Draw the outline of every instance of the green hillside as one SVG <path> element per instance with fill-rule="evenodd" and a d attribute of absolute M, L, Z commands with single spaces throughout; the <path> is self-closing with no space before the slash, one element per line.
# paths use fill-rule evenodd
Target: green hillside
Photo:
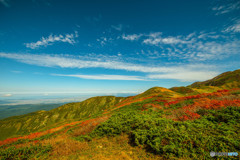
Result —
<path fill-rule="evenodd" d="M 233 71 L 225 72 L 209 80 L 202 82 L 196 82 L 190 85 L 189 87 L 196 88 L 204 88 L 206 86 L 212 86 L 228 88 L 239 88 L 240 86 L 240 69 Z"/>
<path fill-rule="evenodd" d="M 180 86 L 182 87 L 174 87 L 170 88 L 170 90 L 181 94 L 194 94 L 195 92 L 192 88 L 188 87 Z"/>
<path fill-rule="evenodd" d="M 208 81 L 195 83 L 186 87 L 175 87 L 168 89 L 161 87 L 153 87 L 138 95 L 125 98 L 110 96 L 94 97 L 78 103 L 69 103 L 49 111 L 41 111 L 30 113 L 25 115 L 10 117 L 0 121 L 0 159 L 88 159 L 92 160 L 99 159 L 148 159 L 152 160 L 161 159 L 213 159 L 210 155 L 210 151 L 225 152 L 234 152 L 235 155 L 231 157 L 213 157 L 215 158 L 236 159 L 240 158 L 235 152 L 240 153 L 240 88 L 230 88 L 229 84 L 238 84 L 239 69 L 235 71 L 224 73 Z M 224 83 L 220 83 L 221 79 Z M 23 137 L 20 135 L 27 135 Z"/>
<path fill-rule="evenodd" d="M 49 111 L 39 111 L 31 113 L 24 115 L 11 117 L 1 120 L 0 121 L 0 140 L 13 136 L 29 134 L 29 133 L 38 131 L 51 128 L 70 122 L 83 119 L 92 116 L 99 114 L 104 110 L 112 107 L 120 101 L 125 98 L 110 96 L 103 96 L 101 97 L 96 97 L 90 98 L 82 102 L 73 103 L 69 103 L 56 108 Z"/>
<path fill-rule="evenodd" d="M 170 97 L 179 96 L 179 94 L 166 88 L 162 87 L 153 87 L 144 92 L 134 97 L 136 98 L 134 99 L 147 97 L 153 96 L 166 97 Z"/>

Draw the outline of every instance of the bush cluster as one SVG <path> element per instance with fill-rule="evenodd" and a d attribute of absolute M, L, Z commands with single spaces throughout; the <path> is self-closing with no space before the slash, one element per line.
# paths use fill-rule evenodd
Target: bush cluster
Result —
<path fill-rule="evenodd" d="M 15 146 L 7 148 L 8 149 L 1 149 L 0 152 L 0 159 L 5 160 L 22 159 L 30 159 L 37 158 L 46 154 L 52 149 L 51 145 L 41 146 L 43 145 L 35 145 L 33 146 L 29 146 L 25 147 L 17 148 Z"/>
<path fill-rule="evenodd" d="M 235 152 L 240 150 L 240 135 L 239 131 L 240 125 L 240 108 L 236 107 L 229 107 L 218 110 L 201 110 L 197 113 L 201 115 L 201 118 L 193 121 L 175 121 L 168 119 L 162 117 L 163 112 L 155 112 L 151 110 L 140 112 L 138 110 L 134 110 L 116 113 L 107 121 L 98 126 L 90 135 L 91 137 L 114 136 L 124 133 L 129 134 L 131 141 L 136 145 L 144 147 L 149 150 L 166 158 L 182 158 L 186 157 L 196 159 L 206 159 L 211 158 L 209 153 L 212 151 L 219 152 Z"/>

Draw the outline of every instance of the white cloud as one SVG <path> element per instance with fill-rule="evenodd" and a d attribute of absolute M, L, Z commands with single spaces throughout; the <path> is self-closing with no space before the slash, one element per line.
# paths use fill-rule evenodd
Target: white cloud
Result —
<path fill-rule="evenodd" d="M 234 35 L 218 34 L 215 32 L 202 32 L 198 33 L 194 32 L 184 36 L 183 35 L 173 36 L 164 37 L 160 31 L 155 33 L 147 34 L 142 34 L 144 38 L 141 39 L 143 44 L 154 46 L 158 47 L 160 51 L 158 51 L 159 54 L 152 55 L 153 52 L 149 52 L 144 55 L 152 59 L 156 59 L 165 57 L 169 59 L 169 60 L 174 59 L 184 59 L 190 61 L 218 60 L 221 59 L 239 54 L 240 48 L 240 40 L 236 37 Z M 236 32 L 240 30 L 240 21 L 239 24 L 233 27 L 227 29 L 232 30 Z M 153 50 L 157 50 L 154 47 Z M 139 56 L 139 51 L 138 54 Z"/>
<path fill-rule="evenodd" d="M 122 75 L 91 75 L 73 74 L 69 75 L 55 74 L 55 76 L 62 76 L 75 77 L 87 79 L 118 80 L 142 80 L 167 79 L 174 79 L 182 81 L 186 81 L 205 80 L 211 78 L 215 75 L 217 75 L 217 72 L 211 72 L 217 69 L 214 65 L 196 64 L 198 63 L 192 64 L 183 64 L 166 66 L 162 66 L 158 64 L 158 66 L 148 65 L 150 66 L 131 63 L 121 62 L 122 61 L 104 60 L 98 61 L 82 59 L 79 57 L 71 57 L 68 55 L 44 55 L 28 54 L 6 53 L 0 52 L 0 57 L 12 59 L 27 64 L 40 66 L 47 67 L 74 68 L 102 68 L 116 70 L 123 70 L 127 71 L 140 72 L 148 74 L 147 77 L 134 76 Z M 205 58 L 204 56 L 200 58 Z"/>
<path fill-rule="evenodd" d="M 226 36 L 224 35 L 220 35 L 215 33 L 217 32 L 207 32 L 209 33 L 204 32 L 200 32 L 199 35 L 194 34 L 196 35 L 194 36 L 198 36 L 196 38 L 200 40 L 203 39 L 204 40 L 215 39 L 222 38 L 226 38 Z"/>
<path fill-rule="evenodd" d="M 240 41 L 238 40 L 234 40 L 236 41 L 226 42 L 214 42 L 216 41 L 208 42 L 204 42 L 206 43 L 201 42 L 197 42 L 197 43 L 192 45 L 192 50 L 195 50 L 195 53 L 193 53 L 190 55 L 192 59 L 201 60 L 218 59 L 222 59 L 230 56 L 239 54 L 240 48 Z"/>
<path fill-rule="evenodd" d="M 123 27 L 123 25 L 121 24 L 117 24 L 119 25 L 111 25 L 112 28 L 118 31 L 122 31 Z"/>
<path fill-rule="evenodd" d="M 234 32 L 235 33 L 240 32 L 240 20 L 237 20 L 234 24 L 224 29 L 223 32 Z"/>
<path fill-rule="evenodd" d="M 157 45 L 162 43 L 163 44 L 174 44 L 181 43 L 185 44 L 183 43 L 188 43 L 188 41 L 186 41 L 173 37 L 162 38 L 158 37 L 160 38 L 149 38 L 144 40 L 143 43 L 148 44 Z"/>
<path fill-rule="evenodd" d="M 219 74 L 218 72 L 204 71 L 186 71 L 182 72 L 167 73 L 163 74 L 151 74 L 147 76 L 147 78 L 152 79 L 173 79 L 185 82 L 200 81 L 202 81 L 210 79 L 218 75 Z"/>
<path fill-rule="evenodd" d="M 122 39 L 127 40 L 128 40 L 132 41 L 137 40 L 142 36 L 144 35 L 142 34 L 137 34 L 127 35 L 123 34 L 122 37 Z"/>
<path fill-rule="evenodd" d="M 178 36 L 174 37 L 172 36 L 164 37 L 160 34 L 158 33 L 160 32 L 156 32 L 159 34 L 151 34 L 147 37 L 149 38 L 144 39 L 143 42 L 145 44 L 154 45 L 158 46 L 164 44 L 173 45 L 178 44 L 182 44 L 193 43 L 194 41 L 194 39 L 193 39 L 191 34 L 185 37 L 183 36 Z"/>
<path fill-rule="evenodd" d="M 110 69 L 123 70 L 141 72 L 165 72 L 174 71 L 179 69 L 179 67 L 157 67 L 151 66 L 151 67 L 135 64 L 109 60 L 107 61 L 98 61 L 82 60 L 77 58 L 73 58 L 65 56 L 53 55 L 40 55 L 26 54 L 6 53 L 0 52 L 0 57 L 12 59 L 16 60 L 23 63 L 40 66 L 49 67 L 73 68 L 105 68 Z"/>
<path fill-rule="evenodd" d="M 49 45 L 51 45 L 55 42 L 63 42 L 71 44 L 77 43 L 75 42 L 75 38 L 79 37 L 78 36 L 78 33 L 76 30 L 75 33 L 62 35 L 61 34 L 59 35 L 52 35 L 52 34 L 45 38 L 46 37 L 42 37 L 41 40 L 40 40 L 36 42 L 29 43 L 25 43 L 25 46 L 28 48 L 35 49 L 40 47 L 41 46 L 45 46 L 45 47 Z"/>
<path fill-rule="evenodd" d="M 175 70 L 180 67 L 173 68 L 169 67 L 149 67 L 135 64 L 127 63 L 116 61 L 109 61 L 111 60 L 105 61 L 95 61 L 83 60 L 76 58 L 72 58 L 67 56 L 51 55 L 40 55 L 26 54 L 6 53 L 0 52 L 0 57 L 12 59 L 25 63 L 35 65 L 48 67 L 52 67 L 71 68 L 93 68 L 98 67 L 102 68 L 115 69 L 121 69 L 130 71 L 149 72 L 164 72 L 175 71 Z"/>
<path fill-rule="evenodd" d="M 9 2 L 9 0 L 0 0 L 0 4 L 1 3 L 6 7 L 10 7 Z"/>
<path fill-rule="evenodd" d="M 123 34 L 121 37 L 123 38 L 121 39 L 128 40 L 132 41 L 137 40 L 142 37 L 145 37 L 152 38 L 152 39 L 160 36 L 161 34 L 162 36 L 162 32 L 152 32 L 149 34 L 144 34 L 146 33 L 142 34 L 144 33 L 136 34 L 128 34 L 130 35 Z"/>
<path fill-rule="evenodd" d="M 162 32 L 153 32 L 151 33 L 145 36 L 147 36 L 153 38 L 160 37 L 158 36 L 162 35 Z"/>
<path fill-rule="evenodd" d="M 135 41 L 139 39 L 140 38 L 144 37 L 143 39 L 143 43 L 153 45 L 170 44 L 176 44 L 180 43 L 184 44 L 189 43 L 193 43 L 193 39 L 192 38 L 194 34 L 194 33 L 191 34 L 186 37 L 182 36 L 175 36 L 177 37 L 170 36 L 166 37 L 162 36 L 162 32 L 154 32 L 147 34 L 143 33 L 137 34 L 132 34 L 126 35 L 124 34 L 122 35 L 122 39 L 126 40 Z"/>
<path fill-rule="evenodd" d="M 107 43 L 111 43 L 113 40 L 114 39 L 110 37 L 110 38 L 105 37 L 101 37 L 96 40 L 96 41 L 100 43 L 101 46 L 103 46 L 107 44 Z"/>
<path fill-rule="evenodd" d="M 107 75 L 103 74 L 99 75 L 89 75 L 73 74 L 69 75 L 59 74 L 51 74 L 54 76 L 60 76 L 71 77 L 75 77 L 85 79 L 103 80 L 130 80 L 141 81 L 145 81 L 147 80 L 143 78 L 138 76 L 134 76 L 118 75 Z"/>
<path fill-rule="evenodd" d="M 222 5 L 213 7 L 212 10 L 216 12 L 215 15 L 219 15 L 228 13 L 233 11 L 236 10 L 240 9 L 240 2 L 236 2 L 234 3 L 230 3 L 226 5 Z"/>

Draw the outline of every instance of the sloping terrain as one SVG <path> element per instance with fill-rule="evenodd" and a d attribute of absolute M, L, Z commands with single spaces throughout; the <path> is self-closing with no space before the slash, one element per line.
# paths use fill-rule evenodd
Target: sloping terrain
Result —
<path fill-rule="evenodd" d="M 106 96 L 96 97 L 90 98 L 82 102 L 73 103 L 69 103 L 56 108 L 49 111 L 39 111 L 31 113 L 24 115 L 11 117 L 1 120 L 0 121 L 0 140 L 13 136 L 21 135 L 25 135 L 30 133 L 48 129 L 74 121 L 80 120 L 92 116 L 99 114 L 105 109 L 109 109 L 119 102 L 124 99 L 120 97 Z"/>
<path fill-rule="evenodd" d="M 202 82 L 196 82 L 190 85 L 189 87 L 196 88 L 203 88 L 207 86 L 212 86 L 228 88 L 228 89 L 233 88 L 239 88 L 240 86 L 240 69 L 233 71 L 225 72 L 217 76 L 212 79 Z"/>
<path fill-rule="evenodd" d="M 218 86 L 207 86 L 215 84 L 215 82 L 205 81 L 196 88 L 195 85 L 186 87 L 176 87 L 169 89 L 158 87 L 154 87 L 138 95 L 126 98 L 108 97 L 94 97 L 82 102 L 67 104 L 50 111 L 40 111 L 25 115 L 8 118 L 0 122 L 1 134 L 6 134 L 8 128 L 16 128 L 18 123 L 27 124 L 24 129 L 19 129 L 17 134 L 22 136 L 6 139 L 0 142 L 0 157 L 3 159 L 64 159 L 210 159 L 210 152 L 234 152 L 232 157 L 226 157 L 224 158 L 239 159 L 240 157 L 235 152 L 240 153 L 240 88 L 223 89 L 225 85 L 231 83 L 239 83 L 240 79 L 236 79 L 238 71 L 224 74 L 212 79 L 212 81 L 218 81 L 219 77 L 226 82 Z M 14 132 L 10 130 L 9 133 Z"/>

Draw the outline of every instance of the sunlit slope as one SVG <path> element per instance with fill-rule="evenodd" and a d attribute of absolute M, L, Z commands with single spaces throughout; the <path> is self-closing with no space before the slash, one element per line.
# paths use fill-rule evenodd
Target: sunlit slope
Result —
<path fill-rule="evenodd" d="M 169 89 L 169 90 L 182 94 L 196 94 L 196 93 L 192 88 L 188 87 L 180 86 L 182 87 L 173 87 Z"/>
<path fill-rule="evenodd" d="M 30 159 L 64 159 L 168 159 L 211 159 L 209 152 L 216 150 L 219 152 L 227 152 L 238 151 L 240 142 L 239 138 L 240 110 L 240 88 L 228 89 L 223 88 L 226 84 L 239 82 L 236 80 L 230 82 L 226 80 L 226 83 L 220 86 L 210 86 L 204 85 L 198 88 L 186 87 L 175 87 L 168 89 L 160 87 L 154 87 L 138 95 L 125 98 L 107 97 L 95 97 L 79 103 L 70 103 L 50 111 L 42 111 L 36 112 L 22 116 L 18 116 L 5 119 L 6 122 L 13 120 L 13 123 L 9 123 L 3 127 L 5 133 L 16 133 L 10 138 L 0 141 L 0 159 L 14 159 L 26 157 Z M 29 128 L 22 131 L 20 127 L 19 133 L 14 132 L 18 126 L 18 120 L 22 121 L 20 124 L 26 123 Z M 35 124 L 40 124 L 45 122 L 46 126 L 39 129 L 38 133 L 35 133 Z M 23 131 L 29 132 L 29 135 L 17 137 Z M 47 128 L 52 129 L 39 132 L 39 131 Z M 239 157 L 230 157 L 234 159 L 239 159 Z M 223 90 L 213 91 L 219 88 Z M 7 131 L 8 126 L 12 129 Z M 3 135 L 7 137 L 10 135 Z"/>
<path fill-rule="evenodd" d="M 163 87 L 154 87 L 152 88 L 151 88 L 144 92 L 136 96 L 135 98 L 141 98 L 145 97 L 146 98 L 151 96 L 166 97 L 177 97 L 181 95 L 178 93 Z"/>
<path fill-rule="evenodd" d="M 153 87 L 144 92 L 135 96 L 128 97 L 124 100 L 117 104 L 115 109 L 112 110 L 114 110 L 121 107 L 129 105 L 135 103 L 141 102 L 147 100 L 151 101 L 152 100 L 156 100 L 158 98 L 168 98 L 179 97 L 182 95 L 178 93 L 170 90 L 166 88 L 160 87 Z"/>
<path fill-rule="evenodd" d="M 102 96 L 100 97 L 96 97 L 90 98 L 82 102 L 73 103 L 69 103 L 52 110 L 48 111 L 39 111 L 24 115 L 11 117 L 1 120 L 0 121 L 0 140 L 10 137 L 20 135 L 24 135 L 29 133 L 38 131 L 61 125 L 65 123 L 90 117 L 101 113 L 103 110 L 111 108 L 125 98 L 120 97 L 108 96 Z"/>
<path fill-rule="evenodd" d="M 217 76 L 212 79 L 206 81 L 200 82 L 196 82 L 192 84 L 189 86 L 187 87 L 196 88 L 201 88 L 203 89 L 210 86 L 214 87 L 226 88 L 230 89 L 231 88 L 239 88 L 240 86 L 240 69 L 233 71 L 225 72 Z"/>
<path fill-rule="evenodd" d="M 168 99 L 180 97 L 188 95 L 192 95 L 202 93 L 206 93 L 213 92 L 220 89 L 236 88 L 240 88 L 240 70 L 236 70 L 231 72 L 226 72 L 210 80 L 202 82 L 196 82 L 189 86 L 185 87 L 174 87 L 169 89 L 161 87 L 155 87 L 151 88 L 144 92 L 138 95 L 126 98 L 115 97 L 113 96 L 108 96 L 96 97 L 90 98 L 82 102 L 74 103 L 70 103 L 49 111 L 40 111 L 20 116 L 16 116 L 7 118 L 0 121 L 0 140 L 10 137 L 26 134 L 56 127 L 71 122 L 97 116 L 104 112 L 109 113 L 114 110 L 133 103 L 145 101 L 146 100 L 153 101 L 157 99 Z"/>

